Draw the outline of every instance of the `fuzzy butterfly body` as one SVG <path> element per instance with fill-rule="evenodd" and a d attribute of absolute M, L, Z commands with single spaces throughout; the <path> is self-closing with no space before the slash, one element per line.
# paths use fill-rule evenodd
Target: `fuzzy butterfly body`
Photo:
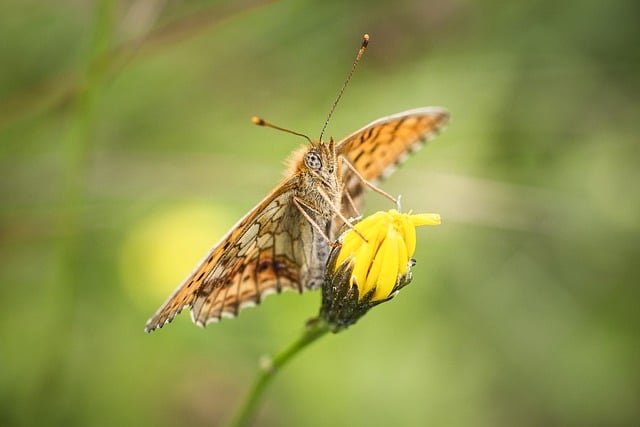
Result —
<path fill-rule="evenodd" d="M 333 240 L 343 218 L 359 215 L 365 184 L 362 179 L 374 182 L 389 175 L 395 167 L 440 130 L 448 121 L 448 113 L 442 108 L 428 107 L 408 111 L 377 120 L 335 144 L 332 139 L 327 143 L 317 140 L 294 154 L 289 175 L 261 202 L 236 224 L 212 249 L 196 268 L 147 322 L 146 331 L 150 332 L 169 322 L 186 307 L 190 307 L 193 321 L 201 326 L 220 320 L 222 316 L 235 317 L 243 307 L 259 304 L 266 295 L 287 290 L 317 289 L 321 286 L 330 249 L 329 241 Z"/>

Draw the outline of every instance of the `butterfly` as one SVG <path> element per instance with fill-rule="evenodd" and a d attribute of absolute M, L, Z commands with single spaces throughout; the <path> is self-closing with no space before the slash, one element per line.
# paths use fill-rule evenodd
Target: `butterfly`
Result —
<path fill-rule="evenodd" d="M 328 142 L 308 139 L 309 143 L 292 153 L 286 178 L 254 208 L 241 219 L 212 249 L 149 320 L 144 331 L 150 332 L 168 323 L 186 307 L 190 307 L 192 320 L 201 327 L 224 317 L 235 317 L 242 308 L 259 304 L 265 296 L 287 290 L 303 291 L 321 288 L 331 245 L 337 231 L 347 218 L 359 215 L 365 188 L 392 173 L 395 167 L 439 132 L 448 121 L 449 115 L 446 110 L 436 107 L 427 107 L 407 111 L 376 120 L 336 143 L 331 137 Z M 258 119 L 255 123 L 276 127 Z"/>
<path fill-rule="evenodd" d="M 335 211 L 338 206 L 343 217 L 350 217 L 361 208 L 365 185 L 362 178 L 372 183 L 391 174 L 395 167 L 437 133 L 447 123 L 449 115 L 445 109 L 432 107 L 411 110 L 377 120 L 336 143 L 331 139 L 327 144 L 317 140 L 292 154 L 289 177 L 282 182 L 261 202 L 236 224 L 215 246 L 147 323 L 146 331 L 151 331 L 169 322 L 185 307 L 190 307 L 193 321 L 202 326 L 219 320 L 223 316 L 235 317 L 243 307 L 259 304 L 266 295 L 291 289 L 302 292 L 306 289 L 317 289 L 321 285 L 330 247 L 325 237 L 333 238 L 336 230 L 341 223 Z M 358 173 L 340 163 L 339 158 L 345 158 Z"/>

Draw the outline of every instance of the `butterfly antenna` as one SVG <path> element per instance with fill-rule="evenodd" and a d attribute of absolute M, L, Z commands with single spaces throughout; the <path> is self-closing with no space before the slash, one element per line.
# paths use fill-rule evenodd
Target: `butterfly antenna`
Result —
<path fill-rule="evenodd" d="M 253 116 L 251 120 L 254 124 L 261 126 L 269 127 L 278 130 L 305 138 L 309 143 L 313 145 L 313 141 L 306 135 L 298 132 L 283 128 L 272 124 L 258 117 Z"/>
<path fill-rule="evenodd" d="M 321 131 L 319 140 L 322 141 L 323 136 L 330 120 L 341 97 L 354 73 L 356 68 L 364 53 L 368 45 L 369 39 L 369 35 L 364 33 L 362 43 L 352 67 L 352 68 L 343 85 L 334 103 L 333 104 Z"/>

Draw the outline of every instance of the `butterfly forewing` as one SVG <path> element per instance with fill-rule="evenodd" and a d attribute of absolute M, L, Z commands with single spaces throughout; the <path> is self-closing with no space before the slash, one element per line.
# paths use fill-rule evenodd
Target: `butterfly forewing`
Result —
<path fill-rule="evenodd" d="M 337 154 L 351 163 L 363 178 L 373 183 L 388 176 L 394 171 L 396 166 L 406 160 L 411 153 L 416 151 L 427 141 L 436 135 L 447 123 L 449 115 L 446 110 L 435 107 L 427 107 L 407 111 L 383 118 L 373 122 L 340 141 L 336 146 Z M 343 191 L 348 192 L 349 198 L 345 195 L 342 200 L 342 214 L 347 217 L 358 215 L 353 208 L 360 210 L 362 206 L 362 194 L 364 187 L 363 181 L 348 168 L 341 166 Z"/>
<path fill-rule="evenodd" d="M 318 266 L 325 261 L 314 259 L 327 251 L 310 251 L 311 247 L 322 245 L 315 235 L 310 224 L 292 203 L 298 178 L 294 177 L 282 184 L 237 224 L 212 250 L 147 323 L 146 330 L 151 331 L 169 322 L 185 307 L 191 307 L 192 320 L 202 326 L 218 320 L 223 316 L 233 317 L 245 306 L 259 304 L 264 295 L 290 289 L 302 292 L 305 286 L 315 286 L 321 279 L 322 271 Z"/>

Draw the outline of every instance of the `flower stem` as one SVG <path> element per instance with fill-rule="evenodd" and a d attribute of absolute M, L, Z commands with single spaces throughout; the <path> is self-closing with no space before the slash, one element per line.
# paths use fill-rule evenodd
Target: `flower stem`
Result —
<path fill-rule="evenodd" d="M 247 396 L 231 421 L 228 427 L 240 427 L 247 426 L 255 412 L 264 391 L 278 370 L 303 349 L 310 344 L 330 331 L 328 324 L 323 320 L 318 318 L 310 321 L 301 336 L 288 347 L 274 356 L 266 358 L 266 362 L 261 364 L 260 370 Z"/>

